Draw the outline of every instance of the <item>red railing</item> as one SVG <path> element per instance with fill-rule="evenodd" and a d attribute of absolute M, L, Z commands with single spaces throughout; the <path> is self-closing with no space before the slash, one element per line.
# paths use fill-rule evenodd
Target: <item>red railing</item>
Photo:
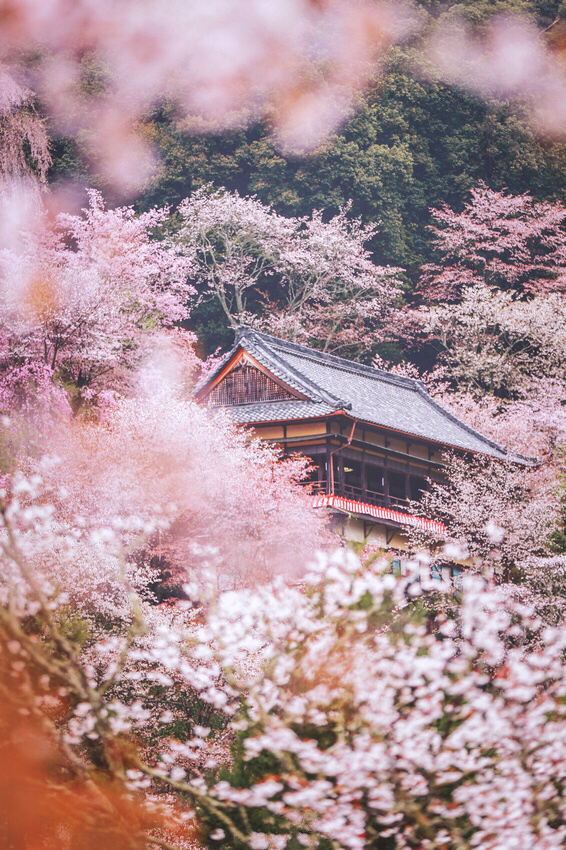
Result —
<path fill-rule="evenodd" d="M 447 529 L 443 523 L 408 514 L 389 508 L 360 501 L 342 496 L 321 494 L 313 496 L 313 507 L 331 507 L 344 512 L 364 516 L 368 516 L 386 521 L 394 522 L 400 525 L 419 527 L 425 530 L 444 535 Z"/>

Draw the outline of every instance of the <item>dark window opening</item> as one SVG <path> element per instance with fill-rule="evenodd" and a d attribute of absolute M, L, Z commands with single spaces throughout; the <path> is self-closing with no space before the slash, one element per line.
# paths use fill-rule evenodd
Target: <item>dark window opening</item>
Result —
<path fill-rule="evenodd" d="M 344 459 L 344 475 L 345 485 L 348 492 L 348 488 L 357 491 L 361 496 L 362 488 L 362 465 L 360 462 Z"/>
<path fill-rule="evenodd" d="M 404 474 L 393 472 L 389 472 L 389 494 L 391 498 L 401 500 L 406 499 L 406 477 Z"/>
<path fill-rule="evenodd" d="M 425 478 L 418 476 L 411 476 L 410 481 L 410 498 L 414 501 L 421 501 L 423 495 L 428 489 L 428 482 Z"/>
<path fill-rule="evenodd" d="M 366 481 L 367 491 L 371 493 L 377 493 L 382 494 L 385 492 L 384 481 L 384 470 L 379 467 L 368 465 L 366 469 Z"/>

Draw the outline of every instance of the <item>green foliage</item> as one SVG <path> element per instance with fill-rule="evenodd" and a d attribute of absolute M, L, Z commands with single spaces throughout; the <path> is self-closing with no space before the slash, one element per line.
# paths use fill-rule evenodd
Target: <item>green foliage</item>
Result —
<path fill-rule="evenodd" d="M 229 768 L 225 766 L 219 771 L 219 779 L 229 782 L 232 787 L 248 789 L 263 779 L 278 777 L 281 770 L 279 760 L 273 753 L 265 752 L 250 760 L 245 759 L 244 740 L 249 736 L 247 732 L 245 737 L 239 733 L 232 747 L 232 766 Z M 244 833 L 265 831 L 275 834 L 289 831 L 288 824 L 285 819 L 269 812 L 263 806 L 248 810 L 241 807 L 231 815 L 231 819 L 238 829 Z M 214 848 L 219 846 L 219 842 L 210 836 L 225 826 L 224 821 L 217 817 L 214 811 L 207 808 L 200 811 L 204 832 L 203 839 L 208 847 Z M 248 850 L 249 844 L 240 842 L 235 836 L 230 836 L 230 850 Z M 300 850 L 301 845 L 293 839 L 286 844 L 286 850 Z M 325 842 L 316 850 L 330 850 L 330 842 Z"/>
<path fill-rule="evenodd" d="M 87 120 L 88 108 L 92 109 L 93 117 L 97 115 L 97 101 L 101 101 L 109 93 L 112 83 L 108 67 L 100 57 L 92 53 L 86 53 L 82 58 L 80 64 L 80 72 L 73 95 L 77 96 L 73 112 L 68 111 L 77 122 L 79 129 L 75 132 L 67 131 L 48 117 L 49 129 L 51 140 L 52 164 L 48 174 L 48 181 L 52 186 L 63 185 L 68 198 L 75 202 L 87 203 L 86 189 L 92 188 L 100 190 L 110 205 L 123 201 L 123 194 L 116 191 L 113 181 L 105 176 L 101 167 L 100 154 L 90 122 L 97 118 Z"/>
<path fill-rule="evenodd" d="M 482 179 L 495 190 L 505 185 L 513 194 L 530 190 L 536 199 L 566 199 L 566 146 L 537 138 L 519 109 L 508 104 L 487 103 L 444 84 L 421 81 L 406 71 L 407 51 L 397 50 L 391 53 L 389 71 L 343 129 L 312 154 L 302 158 L 281 155 L 270 136 L 268 123 L 257 123 L 238 131 L 200 136 L 184 132 L 171 106 L 162 108 L 145 127 L 146 136 L 156 147 L 162 159 L 162 169 L 138 203 L 143 208 L 165 203 L 174 205 L 204 183 L 255 195 L 284 215 L 307 215 L 314 209 L 325 209 L 330 216 L 352 197 L 352 215 L 360 215 L 364 222 L 379 222 L 380 231 L 373 244 L 376 262 L 403 265 L 413 269 L 430 256 L 429 207 L 445 202 L 456 208 L 461 207 L 470 188 Z"/>
<path fill-rule="evenodd" d="M 216 733 L 225 729 L 228 719 L 225 713 L 213 707 L 210 703 L 203 700 L 196 690 L 189 687 L 184 683 L 177 682 L 174 686 L 149 685 L 144 693 L 144 704 L 148 709 L 157 713 L 165 704 L 172 715 L 171 721 L 162 723 L 154 729 L 147 743 L 155 745 L 164 740 L 174 739 L 179 740 L 187 740 L 193 737 L 195 725 L 209 728 Z"/>
<path fill-rule="evenodd" d="M 57 608 L 55 615 L 57 625 L 61 634 L 68 640 L 79 648 L 83 647 L 90 643 L 93 637 L 93 628 L 92 624 L 85 616 L 78 614 L 72 606 L 68 605 L 64 605 Z"/>

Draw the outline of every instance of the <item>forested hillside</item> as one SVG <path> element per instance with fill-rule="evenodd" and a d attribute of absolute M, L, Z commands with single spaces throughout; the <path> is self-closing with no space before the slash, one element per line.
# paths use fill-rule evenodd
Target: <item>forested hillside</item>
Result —
<path fill-rule="evenodd" d="M 430 257 L 429 208 L 445 202 L 460 209 L 470 190 L 480 179 L 497 190 L 506 185 L 512 193 L 531 192 L 539 199 L 566 199 L 566 147 L 562 141 L 543 141 L 532 131 L 519 106 L 486 102 L 443 84 L 423 81 L 407 72 L 405 56 L 392 57 L 389 71 L 343 129 L 306 158 L 281 155 L 264 122 L 232 134 L 197 136 L 185 134 L 166 107 L 147 127 L 148 136 L 155 141 L 165 160 L 161 176 L 144 196 L 141 205 L 176 203 L 206 182 L 256 196 L 286 216 L 308 215 L 315 208 L 333 214 L 351 198 L 352 214 L 379 225 L 379 233 L 373 241 L 376 262 L 404 266 L 414 273 L 420 262 Z"/>
<path fill-rule="evenodd" d="M 358 97 L 355 113 L 338 131 L 305 156 L 282 150 L 274 133 L 277 106 L 271 107 L 271 116 L 258 121 L 246 112 L 245 126 L 229 131 L 216 131 L 214 124 L 185 117 L 174 102 L 165 100 L 142 120 L 142 134 L 155 150 L 161 165 L 135 202 L 140 211 L 167 204 L 174 208 L 195 190 L 208 184 L 255 197 L 285 216 L 306 216 L 319 209 L 329 218 L 351 200 L 350 215 L 378 227 L 368 246 L 377 265 L 402 266 L 409 302 L 417 284 L 421 265 L 433 257 L 430 209 L 445 203 L 459 212 L 480 180 L 495 191 L 505 188 L 512 194 L 530 193 L 536 200 L 566 201 L 566 145 L 561 137 L 539 131 L 532 125 L 530 103 L 520 98 L 485 98 L 448 83 L 432 80 L 421 54 L 423 36 L 421 32 L 411 43 L 389 49 L 383 69 L 367 94 Z M 487 26 L 493 15 L 508 12 L 526 13 L 547 30 L 546 39 L 559 50 L 566 35 L 562 3 L 508 0 L 504 2 L 420 3 L 438 22 L 459 15 L 473 23 Z M 54 184 L 70 179 L 80 188 L 92 184 L 112 199 L 116 188 L 101 177 L 88 135 L 77 138 L 63 137 L 54 142 L 50 181 Z M 194 309 L 192 326 L 198 333 L 208 353 L 230 342 L 223 316 L 209 305 Z M 103 67 L 85 58 L 82 84 L 92 99 L 108 85 Z"/>
<path fill-rule="evenodd" d="M 380 226 L 371 246 L 378 264 L 402 265 L 413 279 L 420 263 L 431 256 L 429 208 L 445 203 L 460 210 L 471 188 L 481 180 L 494 189 L 508 188 L 515 195 L 529 190 L 537 200 L 566 200 L 566 146 L 562 140 L 537 134 L 529 122 L 529 108 L 519 100 L 503 102 L 476 97 L 460 88 L 429 80 L 418 68 L 420 35 L 413 45 L 390 49 L 384 72 L 376 80 L 370 92 L 358 100 L 356 114 L 335 134 L 306 156 L 282 152 L 272 134 L 273 120 L 250 121 L 249 126 L 230 132 L 214 132 L 214 126 L 182 117 L 174 103 L 164 103 L 144 120 L 144 134 L 155 145 L 162 163 L 159 172 L 136 202 L 140 209 L 167 204 L 174 206 L 205 183 L 255 196 L 285 216 L 303 216 L 315 209 L 334 214 L 351 199 L 353 215 Z M 503 11 L 527 11 L 544 26 L 551 26 L 547 37 L 560 43 L 566 26 L 561 20 L 552 27 L 561 9 L 561 2 L 528 2 L 521 0 L 497 2 L 433 3 L 420 3 L 441 17 L 461 12 L 475 22 Z M 69 177 L 84 185 L 93 183 L 88 170 L 88 140 L 62 140 L 55 145 L 51 181 Z M 103 86 L 103 72 L 85 62 L 85 87 Z"/>

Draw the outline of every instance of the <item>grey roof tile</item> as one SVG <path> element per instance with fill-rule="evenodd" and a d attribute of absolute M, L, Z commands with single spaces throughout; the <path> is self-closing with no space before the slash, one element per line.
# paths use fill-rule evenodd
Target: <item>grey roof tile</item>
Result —
<path fill-rule="evenodd" d="M 236 405 L 226 409 L 231 419 L 240 424 L 247 424 L 263 422 L 274 422 L 323 417 L 335 411 L 335 407 L 331 406 L 324 402 L 299 401 L 287 400 L 261 403 Z"/>

